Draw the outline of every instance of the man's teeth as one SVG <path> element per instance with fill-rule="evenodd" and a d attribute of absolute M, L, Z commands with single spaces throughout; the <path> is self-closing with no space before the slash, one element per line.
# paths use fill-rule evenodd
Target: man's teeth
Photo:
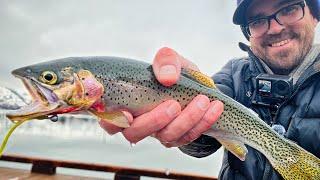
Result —
<path fill-rule="evenodd" d="M 290 40 L 288 39 L 286 40 L 285 40 L 275 43 L 271 44 L 272 47 L 277 47 L 282 46 L 290 42 Z"/>

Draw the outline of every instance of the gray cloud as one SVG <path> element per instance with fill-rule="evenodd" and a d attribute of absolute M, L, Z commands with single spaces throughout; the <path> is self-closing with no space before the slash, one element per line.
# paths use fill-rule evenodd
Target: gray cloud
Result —
<path fill-rule="evenodd" d="M 164 46 L 172 47 L 187 58 L 193 61 L 207 74 L 211 74 L 217 71 L 230 58 L 244 55 L 237 46 L 238 41 L 245 41 L 238 27 L 232 24 L 232 16 L 235 6 L 235 2 L 222 0 L 217 1 L 207 0 L 198 1 L 190 0 L 164 0 L 160 1 L 150 0 L 142 0 L 130 1 L 126 0 L 84 1 L 71 0 L 67 1 L 0 1 L 0 32 L 1 36 L 0 45 L 0 85 L 12 87 L 18 85 L 18 80 L 14 80 L 10 73 L 12 69 L 26 65 L 56 58 L 72 56 L 109 55 L 136 58 L 151 62 L 154 55 L 158 49 Z"/>

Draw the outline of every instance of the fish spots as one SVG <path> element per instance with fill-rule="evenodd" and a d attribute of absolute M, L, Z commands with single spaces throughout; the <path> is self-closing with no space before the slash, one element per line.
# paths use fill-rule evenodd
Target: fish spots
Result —
<path fill-rule="evenodd" d="M 251 117 L 252 113 L 246 112 L 246 109 L 238 104 L 232 102 L 230 98 L 223 95 L 217 90 L 208 88 L 184 76 L 182 76 L 177 84 L 169 88 L 164 87 L 157 82 L 152 72 L 152 67 L 144 63 L 137 62 L 119 58 L 109 58 L 106 62 L 100 63 L 94 63 L 94 67 L 98 73 L 100 81 L 104 84 L 106 91 L 104 94 L 104 102 L 108 102 L 108 105 L 115 107 L 122 107 L 130 109 L 143 109 L 147 106 L 161 103 L 163 99 L 169 98 L 177 100 L 183 108 L 196 96 L 199 94 L 207 95 L 211 101 L 218 99 L 224 103 L 224 111 L 217 122 L 213 126 L 214 129 L 220 130 L 240 138 L 247 144 L 256 146 L 260 152 L 269 152 L 266 154 L 272 161 L 277 162 L 284 172 L 289 171 L 288 162 L 294 161 L 296 154 L 295 148 L 290 149 L 285 141 L 272 133 L 270 129 L 257 117 Z M 297 169 L 306 165 L 305 160 L 302 160 Z M 298 174 L 307 178 L 308 170 Z M 316 167 L 310 168 L 306 169 L 320 169 Z M 303 157 L 303 159 L 313 159 L 311 158 Z M 203 81 L 202 76 L 200 76 L 200 80 Z M 290 170 L 291 174 L 295 174 Z M 293 179 L 292 176 L 288 179 Z"/>

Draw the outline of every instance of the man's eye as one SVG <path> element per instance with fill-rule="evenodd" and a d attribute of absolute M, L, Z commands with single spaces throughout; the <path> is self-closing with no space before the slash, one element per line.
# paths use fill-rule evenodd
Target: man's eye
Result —
<path fill-rule="evenodd" d="M 250 26 L 253 28 L 258 27 L 262 27 L 260 26 L 266 25 L 264 24 L 268 21 L 265 19 L 260 19 L 256 20 L 250 23 Z"/>
<path fill-rule="evenodd" d="M 282 10 L 281 9 L 280 15 L 282 16 L 286 16 L 291 15 L 298 11 L 299 7 L 299 5 L 295 5 L 287 7 Z"/>

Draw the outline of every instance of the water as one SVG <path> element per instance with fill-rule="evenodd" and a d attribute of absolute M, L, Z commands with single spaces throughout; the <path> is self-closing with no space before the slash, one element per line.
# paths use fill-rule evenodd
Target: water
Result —
<path fill-rule="evenodd" d="M 202 159 L 193 158 L 183 154 L 175 148 L 168 149 L 161 146 L 162 145 L 153 138 L 149 138 L 132 146 L 119 134 L 112 136 L 107 135 L 94 121 L 84 121 L 75 117 L 63 123 L 47 121 L 33 121 L 22 125 L 12 136 L 5 151 L 7 153 L 19 154 L 27 156 L 32 156 L 56 159 L 80 161 L 132 167 L 143 168 L 148 168 L 162 170 L 166 170 L 168 173 L 172 171 L 186 172 L 213 176 L 217 176 L 218 171 L 220 167 L 221 157 L 221 152 L 215 154 L 210 157 Z M 1 132 L 6 132 L 8 124 L 7 120 L 3 121 L 3 117 L 1 117 Z M 1 133 L 1 140 L 3 137 L 3 133 Z"/>
<path fill-rule="evenodd" d="M 91 163 L 98 163 L 112 165 L 161 170 L 168 174 L 173 171 L 188 173 L 192 173 L 210 176 L 217 176 L 221 165 L 221 158 L 222 152 L 220 151 L 206 158 L 199 159 L 188 156 L 182 153 L 176 148 L 165 148 L 155 139 L 150 137 L 136 144 L 129 144 L 121 134 L 110 136 L 103 131 L 99 126 L 95 118 L 83 115 L 68 115 L 66 116 L 59 116 L 59 120 L 55 122 L 48 120 L 35 120 L 24 123 L 13 134 L 8 143 L 5 153 L 19 154 L 20 155 L 65 160 L 81 161 Z M 100 173 L 85 171 L 80 171 L 63 168 L 59 168 L 57 172 L 79 175 L 77 174 L 99 177 L 108 177 L 113 175 L 109 173 Z M 5 133 L 12 124 L 4 115 L 5 110 L 0 110 L 0 138 L 3 139 Z M 20 168 L 27 169 L 28 167 L 24 165 L 18 165 L 10 163 L 0 162 L 0 166 Z M 4 94 L 9 95 L 13 98 L 11 105 L 20 102 L 17 97 L 0 88 Z"/>

